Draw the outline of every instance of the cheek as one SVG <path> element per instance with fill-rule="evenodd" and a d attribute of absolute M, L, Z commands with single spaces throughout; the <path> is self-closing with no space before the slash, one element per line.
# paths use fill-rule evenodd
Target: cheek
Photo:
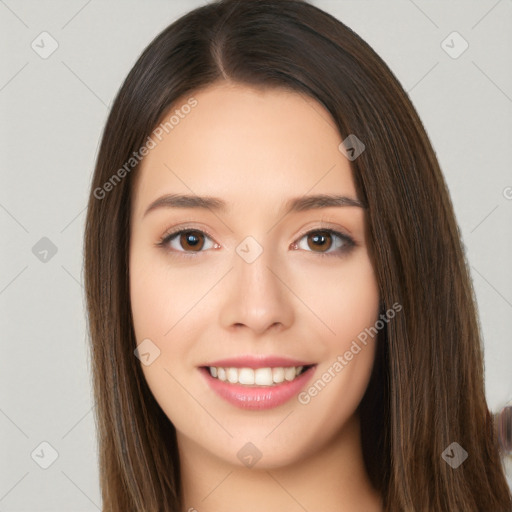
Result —
<path fill-rule="evenodd" d="M 205 309 L 208 305 L 208 293 L 223 274 L 222 269 L 214 270 L 210 266 L 172 261 L 159 252 L 135 245 L 130 255 L 130 293 L 133 324 L 137 345 L 149 338 L 158 356 L 151 365 L 142 365 L 142 370 L 152 393 L 169 417 L 179 416 L 180 407 L 184 404 L 190 404 L 190 397 L 181 385 L 190 378 L 190 371 L 198 362 L 196 340 L 200 339 L 205 320 L 211 313 Z"/>
<path fill-rule="evenodd" d="M 314 268 L 310 267 L 307 272 L 302 271 L 296 279 L 296 285 L 297 294 L 318 318 L 313 321 L 320 321 L 326 328 L 321 330 L 326 334 L 322 337 L 328 344 L 340 350 L 369 326 L 374 324 L 378 317 L 380 300 L 378 286 L 373 268 L 365 251 L 360 251 L 337 266 L 319 266 Z"/>
<path fill-rule="evenodd" d="M 151 392 L 168 417 L 178 426 L 186 428 L 180 421 L 187 418 L 183 414 L 184 409 L 193 408 L 194 404 L 182 383 L 186 381 L 184 377 L 189 363 L 191 347 L 190 338 L 185 331 L 189 317 L 194 311 L 193 306 L 201 296 L 200 292 L 191 285 L 191 272 L 171 270 L 165 259 L 135 246 L 130 256 L 130 295 L 134 330 L 137 344 L 147 339 L 151 340 L 153 349 L 159 354 L 150 365 L 141 364 L 141 368 Z M 200 410 L 194 410 L 194 415 L 200 414 Z"/>
<path fill-rule="evenodd" d="M 365 329 L 375 323 L 378 317 L 380 300 L 378 286 L 373 269 L 368 259 L 365 258 L 353 272 L 347 272 L 345 277 L 344 284 L 340 292 L 340 297 L 336 316 L 335 312 L 335 330 L 343 340 L 355 338 Z"/>
<path fill-rule="evenodd" d="M 326 323 L 334 333 L 324 335 L 321 339 L 324 357 L 318 367 L 314 378 L 298 397 L 299 405 L 298 413 L 308 417 L 311 427 L 307 433 L 298 431 L 280 438 L 278 442 L 289 442 L 289 438 L 294 435 L 294 442 L 304 442 L 312 452 L 337 433 L 355 412 L 367 388 L 374 361 L 378 336 L 368 336 L 369 329 L 375 325 L 379 317 L 379 292 L 373 269 L 368 259 L 360 258 L 337 273 L 335 279 L 323 280 L 327 283 L 324 296 L 317 294 L 317 309 L 321 312 Z"/>
<path fill-rule="evenodd" d="M 137 341 L 147 337 L 164 341 L 171 338 L 174 333 L 181 327 L 180 322 L 189 319 L 189 315 L 194 315 L 201 297 L 205 294 L 215 281 L 215 275 L 204 266 L 191 264 L 185 265 L 179 263 L 167 261 L 164 254 L 147 252 L 135 248 L 130 257 L 130 295 L 133 320 Z"/>

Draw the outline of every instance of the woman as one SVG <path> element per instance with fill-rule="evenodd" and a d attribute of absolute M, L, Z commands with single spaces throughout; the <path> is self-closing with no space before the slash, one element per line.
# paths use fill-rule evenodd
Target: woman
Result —
<path fill-rule="evenodd" d="M 91 188 L 85 237 L 85 273 L 97 413 L 103 506 L 105 511 L 224 510 L 510 511 L 511 501 L 484 392 L 481 341 L 473 290 L 449 195 L 437 161 L 419 117 L 393 73 L 368 45 L 337 19 L 301 0 L 219 1 L 189 12 L 162 32 L 141 55 L 119 91 L 106 125 Z"/>

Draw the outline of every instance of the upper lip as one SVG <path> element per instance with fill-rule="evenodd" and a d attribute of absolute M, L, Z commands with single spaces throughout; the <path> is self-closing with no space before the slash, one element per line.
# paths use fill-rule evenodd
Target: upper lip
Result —
<path fill-rule="evenodd" d="M 206 363 L 201 366 L 228 368 L 226 367 L 241 368 L 258 368 L 289 367 L 308 366 L 314 364 L 312 363 L 286 357 L 274 356 L 263 356 L 248 355 L 242 356 L 221 359 Z"/>

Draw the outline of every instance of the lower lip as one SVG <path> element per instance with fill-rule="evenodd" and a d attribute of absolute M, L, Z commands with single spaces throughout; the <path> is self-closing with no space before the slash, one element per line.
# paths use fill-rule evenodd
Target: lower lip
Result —
<path fill-rule="evenodd" d="M 302 390 L 313 375 L 316 365 L 314 365 L 293 380 L 270 386 L 249 386 L 238 384 L 232 384 L 227 381 L 222 381 L 211 376 L 208 368 L 200 368 L 201 373 L 204 375 L 211 389 L 228 402 L 233 405 L 243 409 L 256 410 L 264 410 L 277 407 L 285 403 L 295 396 Z"/>

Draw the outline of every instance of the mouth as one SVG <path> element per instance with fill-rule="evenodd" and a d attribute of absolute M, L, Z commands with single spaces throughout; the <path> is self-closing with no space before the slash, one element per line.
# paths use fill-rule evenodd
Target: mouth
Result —
<path fill-rule="evenodd" d="M 314 374 L 317 364 L 291 364 L 287 361 L 282 360 L 272 363 L 255 360 L 248 361 L 244 360 L 245 365 L 241 365 L 239 361 L 230 360 L 222 363 L 217 362 L 210 365 L 200 366 L 199 370 L 209 386 L 217 395 L 229 403 L 239 408 L 253 410 L 261 410 L 275 408 L 289 401 L 303 389 Z M 263 363 L 269 366 L 257 366 Z"/>

